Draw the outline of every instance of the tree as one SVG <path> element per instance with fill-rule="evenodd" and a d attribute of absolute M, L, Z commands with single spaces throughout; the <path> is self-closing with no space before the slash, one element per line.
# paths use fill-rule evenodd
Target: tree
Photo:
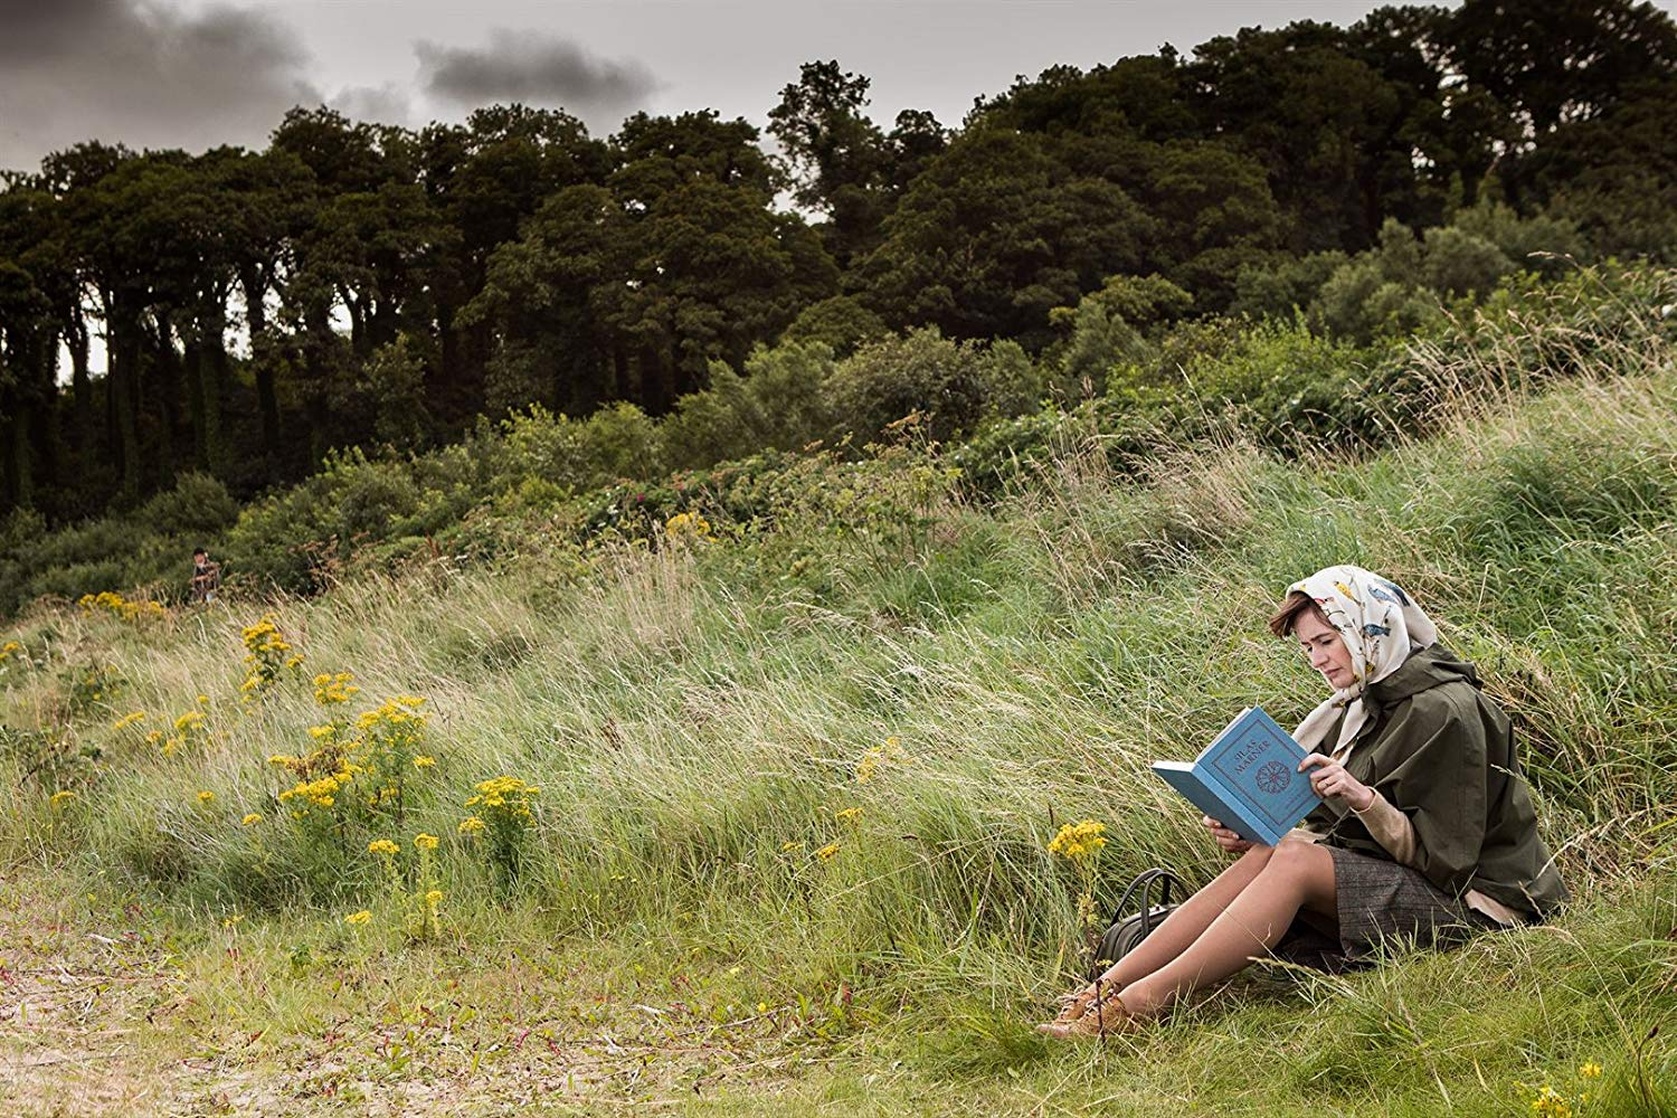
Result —
<path fill-rule="evenodd" d="M 1561 125 L 1599 117 L 1626 99 L 1627 92 L 1641 83 L 1677 76 L 1677 24 L 1652 4 L 1630 0 L 1465 0 L 1443 31 L 1450 67 L 1468 87 L 1481 90 L 1497 102 L 1517 126 L 1519 147 L 1528 147 Z"/>
<path fill-rule="evenodd" d="M 627 394 L 627 386 L 616 382 L 615 346 L 602 317 L 607 291 L 624 266 L 619 259 L 626 216 L 610 192 L 602 186 L 576 185 L 556 193 L 525 225 L 521 238 L 497 247 L 487 261 L 484 288 L 460 311 L 459 322 L 469 328 L 483 328 L 490 338 L 485 405 L 493 414 L 537 403 L 552 411 L 582 413 Z"/>
<path fill-rule="evenodd" d="M 885 241 L 859 268 L 860 294 L 893 327 L 930 323 L 956 338 L 1015 337 L 1031 349 L 1048 343 L 1048 310 L 1072 303 L 1107 275 L 1135 270 L 1155 224 L 1127 192 L 1106 178 L 1078 174 L 1051 153 L 1044 137 L 981 126 L 961 136 L 917 178 L 885 225 Z"/>
<path fill-rule="evenodd" d="M 1598 116 L 1562 125 L 1523 162 L 1531 201 L 1545 207 L 1550 214 L 1574 222 L 1599 254 L 1647 258 L 1665 265 L 1677 263 L 1677 77 L 1645 82 L 1626 91 L 1623 100 Z"/>
<path fill-rule="evenodd" d="M 1274 31 L 1252 28 L 1199 45 L 1188 68 L 1194 84 L 1196 108 L 1207 132 L 1224 136 L 1236 149 L 1260 161 L 1268 173 L 1270 189 L 1284 211 L 1292 216 L 1292 249 L 1299 253 L 1335 248 L 1359 249 L 1371 244 L 1383 218 L 1382 175 L 1394 157 L 1409 158 L 1413 145 L 1403 135 L 1407 118 L 1405 98 L 1397 86 L 1356 54 L 1348 33 L 1331 25 L 1302 21 Z"/>
<path fill-rule="evenodd" d="M 433 253 L 427 275 L 435 307 L 440 350 L 432 371 L 430 394 L 439 411 L 453 425 L 464 420 L 487 404 L 493 410 L 552 398 L 539 392 L 520 401 L 513 381 L 488 369 L 496 346 L 487 324 L 478 319 L 461 320 L 459 311 L 485 288 L 490 258 L 499 247 L 514 242 L 545 201 L 571 186 L 602 183 L 612 167 L 609 145 L 590 137 L 582 122 L 561 111 L 514 105 L 476 109 L 463 126 L 432 124 L 420 137 L 421 182 L 443 219 L 457 232 L 446 251 Z"/>
<path fill-rule="evenodd" d="M 841 268 L 877 243 L 880 221 L 891 205 L 894 145 L 863 111 L 868 103 L 869 78 L 843 71 L 836 60 L 803 64 L 798 82 L 783 87 L 780 101 L 769 113 L 768 133 L 778 141 L 792 168 L 795 200 L 803 207 L 826 218 L 823 238 Z M 918 151 L 934 133 L 936 122 L 926 114 L 899 119 L 899 137 L 907 149 Z"/>
<path fill-rule="evenodd" d="M 599 320 L 610 332 L 619 385 L 628 385 L 648 412 L 661 415 L 679 397 L 703 386 L 711 359 L 721 359 L 738 369 L 754 345 L 774 339 L 804 306 L 835 292 L 837 268 L 800 216 L 773 212 L 771 200 L 783 181 L 756 142 L 757 130 L 744 120 L 722 121 L 713 112 L 669 118 L 636 114 L 615 139 L 622 161 L 607 183 L 623 217 L 605 226 L 612 235 L 611 258 L 617 270 L 594 290 Z"/>

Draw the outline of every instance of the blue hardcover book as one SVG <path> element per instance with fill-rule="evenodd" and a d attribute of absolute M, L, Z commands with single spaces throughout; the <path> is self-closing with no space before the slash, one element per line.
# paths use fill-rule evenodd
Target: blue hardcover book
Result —
<path fill-rule="evenodd" d="M 1150 766 L 1158 775 L 1210 817 L 1217 820 L 1246 840 L 1273 846 L 1322 800 L 1312 789 L 1307 774 L 1297 771 L 1307 752 L 1260 708 L 1252 707 L 1242 711 L 1191 763 L 1156 761 Z"/>

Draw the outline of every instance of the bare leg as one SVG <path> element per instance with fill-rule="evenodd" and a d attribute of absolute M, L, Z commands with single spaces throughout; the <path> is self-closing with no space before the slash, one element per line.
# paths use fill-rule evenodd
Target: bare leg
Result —
<path fill-rule="evenodd" d="M 1159 969 L 1186 951 L 1261 872 L 1270 859 L 1273 849 L 1265 846 L 1253 846 L 1214 879 L 1181 904 L 1142 942 L 1100 976 L 1099 982 L 1104 987 L 1116 985 L 1121 988 Z"/>
<path fill-rule="evenodd" d="M 1130 982 L 1149 975 L 1178 957 L 1204 932 L 1261 872 L 1272 854 L 1272 847 L 1253 846 L 1215 879 L 1183 902 L 1144 940 L 1090 984 L 1067 995 L 1063 1008 L 1053 1023 L 1041 1027 L 1049 1032 L 1084 1016 L 1096 1001 L 1118 993 Z"/>
<path fill-rule="evenodd" d="M 1293 842 L 1274 847 L 1254 876 L 1246 879 L 1233 897 L 1188 945 L 1150 973 L 1137 975 L 1122 984 L 1123 1011 L 1134 1017 L 1153 1016 L 1181 995 L 1234 974 L 1277 943 L 1301 908 L 1329 917 L 1336 916 L 1336 896 L 1332 854 L 1312 843 Z M 1250 850 L 1232 870 L 1240 868 L 1251 854 Z M 1230 870 L 1212 883 L 1221 883 Z M 1167 922 L 1153 936 L 1164 933 Z M 1141 946 L 1150 945 L 1152 935 Z"/>

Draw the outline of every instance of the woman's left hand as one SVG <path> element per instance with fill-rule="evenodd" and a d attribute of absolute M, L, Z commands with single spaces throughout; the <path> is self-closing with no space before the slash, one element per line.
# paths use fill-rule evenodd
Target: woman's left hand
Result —
<path fill-rule="evenodd" d="M 1299 764 L 1299 772 L 1314 769 L 1309 778 L 1314 792 L 1325 798 L 1343 799 L 1354 811 L 1366 811 L 1372 806 L 1377 793 L 1370 787 L 1350 775 L 1343 765 L 1324 754 L 1316 753 L 1307 757 Z"/>

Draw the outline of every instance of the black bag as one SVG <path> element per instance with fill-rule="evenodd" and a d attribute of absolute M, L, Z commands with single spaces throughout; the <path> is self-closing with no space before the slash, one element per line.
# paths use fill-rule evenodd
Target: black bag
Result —
<path fill-rule="evenodd" d="M 1180 903 L 1170 901 L 1173 885 L 1180 895 L 1186 895 L 1187 890 L 1180 879 L 1168 869 L 1156 867 L 1143 871 L 1128 886 L 1115 908 L 1112 922 L 1101 938 L 1091 961 L 1089 978 L 1094 981 L 1113 964 L 1125 956 L 1160 924 Z M 1158 902 L 1151 901 L 1155 883 L 1158 887 Z"/>

